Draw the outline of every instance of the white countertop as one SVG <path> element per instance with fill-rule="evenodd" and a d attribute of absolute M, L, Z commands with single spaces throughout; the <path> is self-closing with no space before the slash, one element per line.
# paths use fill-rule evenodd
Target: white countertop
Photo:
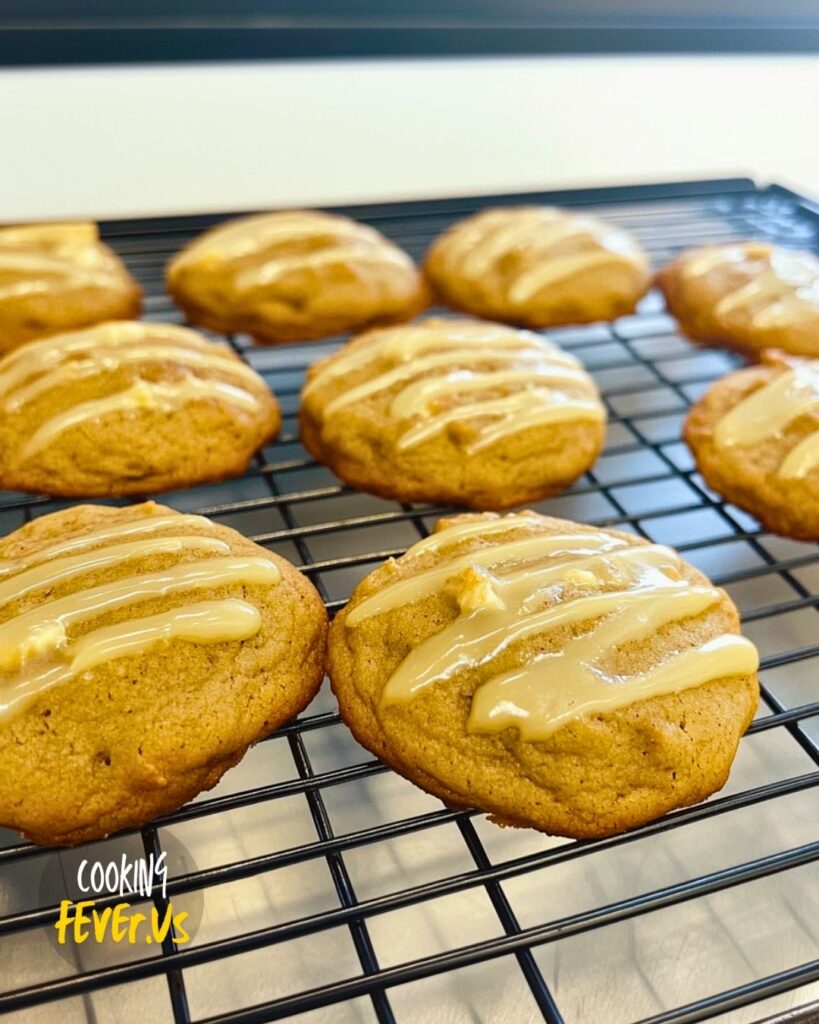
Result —
<path fill-rule="evenodd" d="M 819 147 L 816 136 L 819 60 L 815 57 L 659 57 L 527 58 L 29 69 L 0 70 L 0 219 L 127 215 L 360 201 L 736 175 L 783 183 L 819 197 Z"/>

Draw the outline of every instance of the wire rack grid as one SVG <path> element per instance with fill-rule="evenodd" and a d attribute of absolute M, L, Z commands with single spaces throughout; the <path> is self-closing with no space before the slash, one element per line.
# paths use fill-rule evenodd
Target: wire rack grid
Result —
<path fill-rule="evenodd" d="M 774 537 L 704 486 L 679 435 L 686 408 L 714 378 L 738 364 L 736 357 L 685 343 L 653 292 L 633 315 L 614 322 L 546 332 L 583 361 L 601 386 L 610 416 L 606 448 L 595 466 L 570 492 L 535 507 L 556 515 L 627 529 L 673 546 L 730 592 L 762 654 L 763 707 L 744 740 L 728 787 L 709 801 L 612 839 L 576 842 L 492 826 L 480 815 L 449 810 L 373 760 L 344 730 L 326 687 L 305 713 L 256 747 L 214 790 L 145 829 L 76 851 L 48 852 L 0 832 L 0 1013 L 24 1024 L 133 1021 L 250 1024 L 285 1019 L 311 1024 L 453 1022 L 688 1024 L 695 1021 L 816 1021 L 819 996 L 819 693 L 816 682 L 819 548 Z M 286 556 L 315 582 L 332 613 L 365 574 L 427 533 L 442 509 L 392 502 L 353 492 L 308 458 L 298 441 L 295 418 L 304 367 L 340 342 L 259 349 L 239 336 L 228 340 L 266 378 L 283 404 L 283 434 L 239 480 L 163 496 L 175 508 L 202 512 Z M 455 219 L 488 204 L 537 200 L 592 210 L 633 231 L 658 265 L 685 246 L 750 236 L 816 249 L 819 210 L 785 189 L 739 179 L 590 191 L 404 203 L 342 210 L 373 224 L 418 258 L 435 235 Z M 72 897 L 79 856 L 102 859 L 162 851 L 170 858 L 167 898 L 190 911 L 194 935 L 185 945 L 170 935 L 160 947 L 56 947 L 53 924 L 59 899 Z M 169 257 L 219 215 L 107 222 L 102 234 L 120 252 L 145 289 L 147 319 L 180 320 L 163 291 L 162 270 Z M 5 533 L 65 503 L 7 492 L 0 496 L 0 530 Z"/>

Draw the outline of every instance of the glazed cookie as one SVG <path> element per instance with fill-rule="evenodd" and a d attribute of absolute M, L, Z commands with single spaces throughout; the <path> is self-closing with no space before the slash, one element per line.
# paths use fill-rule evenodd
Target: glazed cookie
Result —
<path fill-rule="evenodd" d="M 86 326 L 110 319 L 130 318 L 139 315 L 141 303 L 140 290 L 114 252 L 100 241 L 97 224 L 86 222 L 72 223 L 36 224 L 0 228 L 0 353 L 6 352 L 31 339 Z"/>
<path fill-rule="evenodd" d="M 300 428 L 305 447 L 352 486 L 402 500 L 453 503 L 479 508 L 503 508 L 539 499 L 564 489 L 593 464 L 604 440 L 606 414 L 595 385 L 576 359 L 530 332 L 478 321 L 429 319 L 421 323 L 372 331 L 347 344 L 340 351 L 310 368 L 302 397 Z"/>
<path fill-rule="evenodd" d="M 285 560 L 205 518 L 149 503 L 125 508 L 80 506 L 41 517 L 0 541 L 0 823 L 46 845 L 71 845 L 135 826 L 172 811 L 217 781 L 254 743 L 305 707 L 318 689 L 324 670 L 326 614 L 314 587 Z"/>
<path fill-rule="evenodd" d="M 790 358 L 776 351 L 763 352 L 763 364 L 733 372 L 717 381 L 691 409 L 683 432 L 706 483 L 730 501 L 754 515 L 766 529 L 798 539 L 819 540 L 819 361 Z"/>
<path fill-rule="evenodd" d="M 705 247 L 684 253 L 658 274 L 657 283 L 664 294 L 670 312 L 677 318 L 683 331 L 694 341 L 723 346 L 753 355 L 770 346 L 797 355 L 819 355 L 819 259 L 807 252 L 798 252 L 756 242 L 738 242 L 726 245 Z"/>
<path fill-rule="evenodd" d="M 242 473 L 258 448 L 279 432 L 280 408 L 261 377 L 226 346 L 208 342 L 193 331 L 168 324 L 116 321 L 26 344 L 0 360 L 0 486 L 9 489 L 43 492 L 63 496 L 115 496 L 150 493 L 213 481 Z"/>
<path fill-rule="evenodd" d="M 461 516 L 440 522 L 435 533 L 366 577 L 330 628 L 329 672 L 344 720 L 361 743 L 400 773 L 449 805 L 487 811 L 497 822 L 580 838 L 606 836 L 643 824 L 670 810 L 702 800 L 724 785 L 740 739 L 758 703 L 757 649 L 739 634 L 739 616 L 729 597 L 669 549 L 633 536 L 527 513 Z"/>
<path fill-rule="evenodd" d="M 168 266 L 167 281 L 170 294 L 191 322 L 225 333 L 245 331 L 262 343 L 280 343 L 325 337 L 381 323 L 390 323 L 410 319 L 429 302 L 422 278 L 409 256 L 374 229 L 342 216 L 312 211 L 282 211 L 230 221 L 209 231 L 189 244 Z"/>
<path fill-rule="evenodd" d="M 484 317 L 532 327 L 543 327 L 612 319 L 631 312 L 651 283 L 647 257 L 629 234 L 593 216 L 576 214 L 549 207 L 527 206 L 488 209 L 455 224 L 431 246 L 424 267 L 438 295 L 451 307 Z"/>

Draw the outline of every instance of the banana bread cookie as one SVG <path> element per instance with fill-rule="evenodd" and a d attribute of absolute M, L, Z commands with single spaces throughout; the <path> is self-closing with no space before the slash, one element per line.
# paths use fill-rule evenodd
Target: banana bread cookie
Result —
<path fill-rule="evenodd" d="M 429 319 L 420 323 L 370 331 L 310 368 L 302 397 L 300 424 L 303 443 L 314 456 L 355 487 L 399 500 L 454 503 L 476 508 L 503 508 L 536 500 L 565 489 L 595 461 L 604 440 L 606 413 L 593 382 L 576 359 L 531 332 L 479 321 Z"/>
<path fill-rule="evenodd" d="M 0 823 L 43 845 L 71 845 L 139 825 L 173 810 L 216 782 L 254 743 L 305 707 L 319 687 L 324 669 L 326 614 L 318 595 L 308 580 L 285 560 L 205 518 L 149 503 L 125 508 L 78 506 L 36 519 L 0 542 Z"/>
<path fill-rule="evenodd" d="M 726 245 L 711 246 L 686 252 L 659 272 L 657 282 L 665 297 L 668 308 L 689 338 L 695 341 L 727 347 L 752 356 L 767 348 L 777 348 L 796 355 L 819 356 L 819 260 L 810 253 L 790 250 L 758 242 L 737 242 Z"/>
<path fill-rule="evenodd" d="M 725 783 L 740 737 L 752 719 L 758 700 L 757 651 L 739 634 L 739 616 L 729 597 L 669 549 L 629 535 L 524 512 L 507 516 L 469 515 L 441 521 L 435 533 L 368 575 L 330 627 L 329 670 L 343 718 L 361 743 L 399 772 L 449 805 L 486 811 L 498 822 L 581 838 L 612 835 L 709 796 Z"/>
<path fill-rule="evenodd" d="M 100 241 L 97 225 L 90 222 L 32 224 L 0 228 L 0 353 L 6 352 L 31 339 L 94 324 L 109 319 L 125 319 L 138 316 L 141 305 L 140 289 L 116 254 Z"/>
<path fill-rule="evenodd" d="M 260 376 L 225 345 L 208 342 L 197 333 L 177 326 L 150 322 L 116 321 L 28 343 L 0 360 L 0 487 L 66 496 L 116 496 L 151 493 L 213 481 L 242 473 L 257 449 L 280 430 L 280 407 Z"/>
<path fill-rule="evenodd" d="M 479 316 L 530 327 L 543 327 L 608 320 L 631 312 L 650 284 L 648 260 L 636 242 L 624 231 L 596 217 L 543 206 L 490 208 L 456 223 L 434 242 L 426 258 L 425 269 L 437 293 L 448 306 Z"/>
<path fill-rule="evenodd" d="M 279 343 L 320 338 L 379 324 L 410 319 L 429 302 L 423 279 L 410 257 L 376 230 L 345 217 L 316 211 L 282 211 L 234 220 L 211 229 L 188 245 L 168 266 L 167 283 L 170 294 L 191 322 L 225 333 L 246 332 L 262 343 Z"/>
<path fill-rule="evenodd" d="M 689 412 L 683 433 L 706 483 L 730 501 L 754 515 L 767 530 L 805 540 L 819 540 L 819 360 L 800 359 L 773 350 L 762 354 L 762 364 L 730 373 L 713 384 Z"/>

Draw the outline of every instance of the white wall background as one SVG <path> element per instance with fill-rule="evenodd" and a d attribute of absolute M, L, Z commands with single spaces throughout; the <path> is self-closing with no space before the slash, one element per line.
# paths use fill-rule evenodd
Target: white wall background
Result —
<path fill-rule="evenodd" d="M 486 59 L 11 70 L 0 71 L 0 219 L 175 212 L 445 195 L 740 174 L 786 183 L 819 197 L 819 57 L 652 57 Z"/>

